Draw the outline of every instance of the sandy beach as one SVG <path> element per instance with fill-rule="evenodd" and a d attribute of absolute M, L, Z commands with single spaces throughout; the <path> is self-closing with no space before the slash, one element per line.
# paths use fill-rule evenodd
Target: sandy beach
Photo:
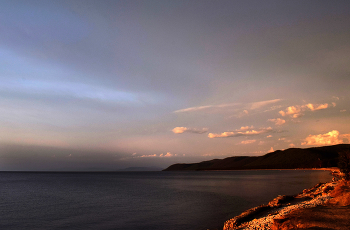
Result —
<path fill-rule="evenodd" d="M 254 230 L 252 229 L 267 230 L 271 229 L 274 230 L 307 229 L 349 229 L 350 223 L 349 216 L 350 218 L 350 183 L 346 181 L 334 179 L 335 180 L 325 183 L 319 183 L 312 188 L 303 190 L 303 192 L 294 196 L 278 196 L 266 205 L 262 205 L 248 210 L 237 216 L 225 222 L 223 230 L 234 230 L 239 229 Z M 336 176 L 339 175 L 339 171 L 333 170 L 332 174 Z"/>

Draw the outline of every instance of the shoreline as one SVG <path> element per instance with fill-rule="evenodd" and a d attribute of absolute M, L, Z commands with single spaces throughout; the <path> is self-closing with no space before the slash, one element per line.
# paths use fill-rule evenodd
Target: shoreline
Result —
<path fill-rule="evenodd" d="M 287 168 L 281 169 L 249 169 L 225 170 L 173 170 L 176 171 L 209 171 L 207 172 L 214 171 L 222 172 L 231 171 L 267 171 L 280 170 L 278 171 L 287 170 L 312 170 L 329 171 L 339 171 L 339 169 L 335 167 L 331 167 L 333 168 L 295 168 L 285 169 Z"/>
<path fill-rule="evenodd" d="M 287 196 L 285 195 L 279 196 L 270 201 L 267 205 L 261 205 L 250 209 L 231 219 L 227 220 L 224 224 L 223 230 L 251 230 L 255 229 L 264 230 L 268 230 L 279 220 L 293 211 L 309 208 L 313 208 L 318 206 L 327 204 L 332 198 L 330 194 L 335 188 L 341 180 L 335 180 L 334 177 L 332 181 L 324 183 L 320 183 L 309 189 L 305 189 L 299 194 L 292 196 Z M 339 178 L 340 172 L 338 168 L 323 168 L 315 170 L 324 170 L 330 171 L 333 176 Z M 298 170 L 306 170 L 304 169 L 295 169 Z M 316 169 L 309 169 L 314 170 Z"/>

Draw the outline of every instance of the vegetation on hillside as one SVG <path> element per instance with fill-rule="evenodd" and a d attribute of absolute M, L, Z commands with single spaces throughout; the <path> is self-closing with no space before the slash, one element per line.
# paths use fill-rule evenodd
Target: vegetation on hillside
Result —
<path fill-rule="evenodd" d="M 284 169 L 307 168 L 314 168 L 337 167 L 339 159 L 339 153 L 350 149 L 350 144 L 341 144 L 337 145 L 318 147 L 304 149 L 296 148 L 292 148 L 284 150 L 278 150 L 258 157 L 254 156 L 238 156 L 221 159 L 216 159 L 208 161 L 204 161 L 199 163 L 183 164 L 175 164 L 168 167 L 165 171 L 190 170 L 234 170 L 257 169 Z M 350 153 L 346 161 L 349 169 L 350 163 Z"/>
<path fill-rule="evenodd" d="M 340 171 L 344 174 L 344 178 L 345 180 L 349 180 L 350 178 L 350 150 L 348 149 L 340 152 L 339 153 L 339 161 L 338 166 Z"/>

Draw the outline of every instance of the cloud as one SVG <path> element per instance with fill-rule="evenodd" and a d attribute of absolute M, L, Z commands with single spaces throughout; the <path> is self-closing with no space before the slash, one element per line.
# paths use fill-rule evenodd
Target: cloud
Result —
<path fill-rule="evenodd" d="M 238 131 L 250 130 L 254 129 L 254 126 L 249 126 L 251 127 L 247 126 L 242 126 L 239 130 L 235 130 Z"/>
<path fill-rule="evenodd" d="M 306 105 L 304 105 L 312 111 L 314 111 L 328 108 L 328 104 L 327 103 L 318 105 L 314 105 L 310 103 Z"/>
<path fill-rule="evenodd" d="M 346 112 L 346 109 L 342 109 L 344 110 L 340 110 L 340 112 Z"/>
<path fill-rule="evenodd" d="M 188 129 L 185 127 L 175 127 L 172 131 L 173 133 L 180 134 L 186 131 Z"/>
<path fill-rule="evenodd" d="M 267 105 L 281 101 L 281 99 L 273 99 L 275 100 L 270 100 L 257 102 L 249 103 L 244 105 L 243 110 L 243 111 L 238 114 L 234 115 L 234 117 L 236 117 L 240 118 L 244 116 L 246 116 L 250 114 L 250 111 L 248 110 L 254 111 L 252 110 L 256 110 L 262 107 L 266 107 Z M 261 112 L 266 112 L 274 110 L 281 107 L 280 105 L 276 106 L 273 106 Z"/>
<path fill-rule="evenodd" d="M 240 104 L 238 103 L 230 103 L 228 104 L 212 105 L 200 106 L 187 108 L 174 111 L 174 113 L 193 112 L 203 110 L 215 108 L 222 108 L 236 106 Z"/>
<path fill-rule="evenodd" d="M 340 135 L 340 138 L 344 139 L 343 140 L 343 142 L 347 142 L 346 143 L 350 141 L 350 134 L 344 134 Z M 348 140 L 345 140 L 346 139 Z"/>
<path fill-rule="evenodd" d="M 260 108 L 270 104 L 275 103 L 281 101 L 281 99 L 274 99 L 272 100 L 268 100 L 264 101 L 254 102 L 246 104 L 238 103 L 231 103 L 215 105 L 208 105 L 192 107 L 181 109 L 174 111 L 174 113 L 193 112 L 205 110 L 210 110 L 224 108 L 237 106 L 241 105 L 243 108 L 243 115 L 247 115 L 249 113 L 247 109 L 251 109 L 252 110 Z"/>
<path fill-rule="evenodd" d="M 160 154 L 159 158 L 160 157 L 169 157 L 176 156 L 176 153 L 175 155 L 170 153 L 170 152 L 165 153 L 167 154 Z"/>
<path fill-rule="evenodd" d="M 266 138 L 271 138 L 272 136 L 273 135 L 270 135 L 266 136 Z"/>
<path fill-rule="evenodd" d="M 250 144 L 256 142 L 256 140 L 248 140 L 244 141 L 241 141 L 241 144 Z"/>
<path fill-rule="evenodd" d="M 175 113 L 190 112 L 201 110 L 209 108 L 210 108 L 214 107 L 211 105 L 207 105 L 209 106 L 202 106 L 194 107 L 183 109 L 177 110 L 173 112 Z"/>
<path fill-rule="evenodd" d="M 296 145 L 292 143 L 290 144 L 289 145 L 290 148 L 294 148 L 295 146 Z"/>
<path fill-rule="evenodd" d="M 271 100 L 256 102 L 252 103 L 250 109 L 255 109 L 266 106 L 267 105 L 281 101 L 281 99 L 273 99 L 275 100 Z"/>
<path fill-rule="evenodd" d="M 181 134 L 185 132 L 200 134 L 206 133 L 208 130 L 207 128 L 197 129 L 193 128 L 181 127 L 176 127 L 171 131 L 176 134 Z"/>
<path fill-rule="evenodd" d="M 278 112 L 283 116 L 290 115 L 292 115 L 293 118 L 297 118 L 297 117 L 301 116 L 301 108 L 298 106 L 289 106 L 286 110 L 286 112 L 282 111 L 282 110 Z"/>
<path fill-rule="evenodd" d="M 276 106 L 271 106 L 271 107 L 263 111 L 266 112 L 272 111 L 278 109 L 282 107 L 282 105 L 274 105 Z"/>
<path fill-rule="evenodd" d="M 142 158 L 156 157 L 158 156 L 155 154 L 152 155 L 146 155 L 138 156 Z"/>
<path fill-rule="evenodd" d="M 177 155 L 178 154 L 173 154 L 169 152 L 165 153 L 167 154 L 163 154 L 163 153 L 159 155 L 155 154 L 151 154 L 147 155 L 136 156 L 136 153 L 134 153 L 132 154 L 132 158 L 153 158 L 160 157 L 158 158 L 167 157 L 176 157 Z"/>
<path fill-rule="evenodd" d="M 276 119 L 269 119 L 267 120 L 275 123 L 275 125 L 280 125 L 285 124 L 286 121 L 284 119 L 278 118 Z"/>
<path fill-rule="evenodd" d="M 274 152 L 274 150 L 272 146 L 269 151 L 268 149 L 268 153 Z"/>
<path fill-rule="evenodd" d="M 300 144 L 303 145 L 333 145 L 340 144 L 344 143 L 344 139 L 348 139 L 349 142 L 350 134 L 346 134 L 340 135 L 339 131 L 335 130 L 332 131 L 328 132 L 329 133 L 314 135 L 310 135 L 303 140 L 305 141 Z"/>
<path fill-rule="evenodd" d="M 218 134 L 213 133 L 209 133 L 208 136 L 210 138 L 230 137 L 245 136 L 258 135 L 264 133 L 272 132 L 274 130 L 270 127 L 266 128 L 262 128 L 258 130 L 247 130 L 249 131 L 239 130 L 231 132 L 225 132 Z"/>
<path fill-rule="evenodd" d="M 235 132 L 224 132 L 220 134 L 210 133 L 208 135 L 209 138 L 213 138 L 224 137 L 231 137 L 235 136 Z"/>
<path fill-rule="evenodd" d="M 284 112 L 283 110 L 279 111 L 279 114 L 283 116 L 289 115 L 293 117 L 293 118 L 297 118 L 302 116 L 304 111 L 308 110 L 313 111 L 315 111 L 328 108 L 328 103 L 322 104 L 313 104 L 309 103 L 304 105 L 299 106 L 301 105 L 289 106 Z M 334 108 L 336 105 L 334 102 L 333 104 Z"/>

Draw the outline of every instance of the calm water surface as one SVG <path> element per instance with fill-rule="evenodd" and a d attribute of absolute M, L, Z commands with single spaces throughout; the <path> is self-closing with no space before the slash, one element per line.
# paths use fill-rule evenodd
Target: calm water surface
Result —
<path fill-rule="evenodd" d="M 58 173 L 0 172 L 0 229 L 111 229 L 136 230 L 140 229 L 165 230 L 189 230 L 222 229 L 224 222 L 247 209 L 267 202 L 278 195 L 293 195 L 320 182 L 325 182 L 331 180 L 331 175 L 325 171 L 275 170 L 265 170 L 263 171 L 196 172 L 154 172 Z"/>

